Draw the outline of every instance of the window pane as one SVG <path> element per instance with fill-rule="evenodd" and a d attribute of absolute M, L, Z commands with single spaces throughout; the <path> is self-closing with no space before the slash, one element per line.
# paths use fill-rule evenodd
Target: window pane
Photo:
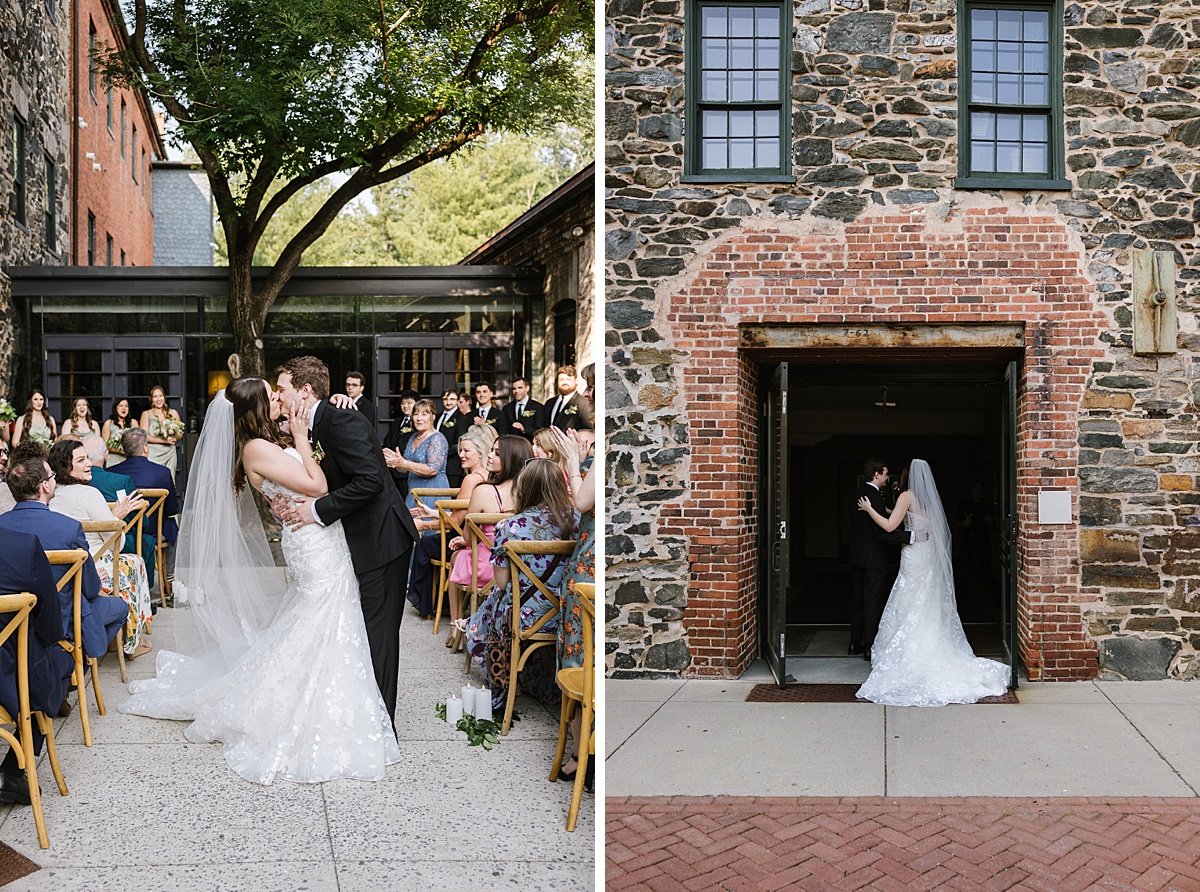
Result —
<path fill-rule="evenodd" d="M 991 113 L 981 112 L 973 112 L 971 116 L 971 138 L 978 140 L 993 140 L 996 138 L 995 121 L 995 115 Z"/>
<path fill-rule="evenodd" d="M 1001 40 L 1017 41 L 1021 40 L 1022 32 L 1022 12 L 1018 10 L 1010 10 L 1002 9 L 997 11 L 997 38 Z"/>
<path fill-rule="evenodd" d="M 752 101 L 754 97 L 754 71 L 730 71 L 729 76 L 729 101 Z"/>
<path fill-rule="evenodd" d="M 779 69 L 779 43 L 777 39 L 767 40 L 756 40 L 756 50 L 755 67 L 762 69 Z"/>
<path fill-rule="evenodd" d="M 704 139 L 702 143 L 703 147 L 703 167 L 709 169 L 725 169 L 729 167 L 727 159 L 727 142 L 723 139 Z"/>
<path fill-rule="evenodd" d="M 1048 173 L 1048 153 L 1046 144 L 1036 143 L 1024 143 L 1023 148 L 1023 171 L 1031 173 Z"/>
<path fill-rule="evenodd" d="M 756 99 L 760 101 L 777 101 L 779 97 L 779 77 L 778 72 L 768 71 L 758 71 L 756 77 Z"/>
<path fill-rule="evenodd" d="M 1003 104 L 1019 105 L 1021 101 L 1021 79 L 1020 75 L 998 74 L 996 88 L 996 103 Z"/>
<path fill-rule="evenodd" d="M 1003 72 L 1021 72 L 1021 58 L 1020 45 L 1011 43 L 1000 43 L 997 47 L 997 70 Z"/>
<path fill-rule="evenodd" d="M 777 112 L 773 111 L 755 111 L 755 135 L 762 137 L 779 137 L 779 116 Z"/>
<path fill-rule="evenodd" d="M 732 37 L 754 37 L 754 7 L 729 7 L 729 32 Z"/>
<path fill-rule="evenodd" d="M 1024 125 L 1022 137 L 1025 141 L 1044 142 L 1048 142 L 1048 117 L 1040 115 L 1024 115 L 1023 120 Z"/>
<path fill-rule="evenodd" d="M 703 42 L 702 67 L 707 69 L 724 68 L 728 67 L 727 41 L 723 39 L 705 39 Z"/>
<path fill-rule="evenodd" d="M 730 139 L 729 144 L 729 166 L 735 169 L 754 168 L 754 139 Z"/>
<path fill-rule="evenodd" d="M 1049 75 L 1032 75 L 1023 77 L 1024 84 L 1023 99 L 1024 104 L 1039 105 L 1049 105 Z"/>
<path fill-rule="evenodd" d="M 996 117 L 996 126 L 997 138 L 1004 140 L 1017 141 L 1021 140 L 1021 124 L 1022 116 L 1015 114 L 998 114 Z"/>
<path fill-rule="evenodd" d="M 702 11 L 702 36 L 724 36 L 728 34 L 727 21 L 727 7 L 703 6 Z"/>
<path fill-rule="evenodd" d="M 971 161 L 970 168 L 975 171 L 990 172 L 995 170 L 994 153 L 996 144 L 992 142 L 971 142 Z"/>
<path fill-rule="evenodd" d="M 727 113 L 722 111 L 713 111 L 705 110 L 702 116 L 702 137 L 723 137 L 727 135 Z"/>
<path fill-rule="evenodd" d="M 1021 172 L 1021 143 L 999 142 L 997 146 L 996 168 L 997 172 Z"/>
<path fill-rule="evenodd" d="M 1049 12 L 1028 10 L 1024 14 L 1024 40 L 1029 41 L 1049 41 Z"/>
<path fill-rule="evenodd" d="M 984 71 L 991 72 L 996 70 L 996 43 L 989 42 L 973 41 L 971 53 L 971 66 L 973 71 Z"/>
<path fill-rule="evenodd" d="M 971 89 L 971 101 L 976 102 L 985 102 L 990 103 L 995 101 L 995 94 L 996 88 L 995 79 L 995 75 L 987 74 L 976 76 L 972 78 Z"/>
<path fill-rule="evenodd" d="M 1049 47 L 1045 44 L 1026 44 L 1023 51 L 1024 55 L 1024 63 L 1023 72 L 1028 73 L 1048 73 L 1049 67 Z"/>
<path fill-rule="evenodd" d="M 732 137 L 750 137 L 754 135 L 754 122 L 755 112 L 751 111 L 729 111 L 730 127 L 729 133 Z"/>
<path fill-rule="evenodd" d="M 726 74 L 724 70 L 713 72 L 705 71 L 703 77 L 702 96 L 705 101 L 726 101 L 727 96 L 726 89 Z"/>
<path fill-rule="evenodd" d="M 755 139 L 756 153 L 755 166 L 761 168 L 779 168 L 779 142 L 778 138 L 766 139 Z"/>
<path fill-rule="evenodd" d="M 777 8 L 767 7 L 756 7 L 756 35 L 760 37 L 778 37 L 780 16 Z"/>
<path fill-rule="evenodd" d="M 972 9 L 971 16 L 972 37 L 978 39 L 995 39 L 996 33 L 996 10 Z"/>
<path fill-rule="evenodd" d="M 736 69 L 754 69 L 754 40 L 745 39 L 729 40 L 730 47 L 729 58 L 729 67 Z"/>

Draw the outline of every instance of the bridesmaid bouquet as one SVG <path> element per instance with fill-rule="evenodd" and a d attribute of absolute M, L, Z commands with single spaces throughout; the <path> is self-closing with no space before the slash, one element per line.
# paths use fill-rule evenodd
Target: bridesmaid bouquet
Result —
<path fill-rule="evenodd" d="M 0 396 L 0 422 L 10 422 L 16 420 L 16 412 L 13 406 L 5 399 Z"/>
<path fill-rule="evenodd" d="M 123 454 L 122 438 L 125 431 L 122 429 L 114 428 L 106 443 L 107 448 L 110 453 L 119 454 Z"/>
<path fill-rule="evenodd" d="M 171 417 L 163 419 L 152 419 L 150 430 L 151 435 L 163 439 L 177 439 L 181 438 L 185 431 L 184 425 L 179 421 Z"/>

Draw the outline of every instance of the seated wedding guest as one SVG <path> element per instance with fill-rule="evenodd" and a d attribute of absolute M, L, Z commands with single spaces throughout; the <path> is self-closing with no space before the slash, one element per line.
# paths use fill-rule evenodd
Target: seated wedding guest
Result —
<path fill-rule="evenodd" d="M 407 595 L 407 599 L 423 618 L 432 618 L 434 610 L 433 575 L 430 562 L 441 554 L 441 535 L 423 535 L 414 548 Z M 458 442 L 459 458 L 466 475 L 453 499 L 469 501 L 477 485 L 486 481 L 487 476 L 484 466 L 485 457 L 496 439 L 493 427 L 478 427 L 467 432 Z M 420 503 L 414 513 L 417 530 L 424 532 L 438 532 L 437 510 Z M 458 618 L 457 601 L 451 601 L 451 632 L 446 645 L 451 645 L 454 632 L 452 622 Z M 452 516 L 460 526 L 465 520 L 466 509 L 452 511 Z"/>
<path fill-rule="evenodd" d="M 511 383 L 512 400 L 500 410 L 504 422 L 505 432 L 521 435 L 531 440 L 539 428 L 537 421 L 544 405 L 530 396 L 530 383 L 527 378 L 519 377 Z"/>
<path fill-rule="evenodd" d="M 99 424 L 92 417 L 89 401 L 83 397 L 77 397 L 72 404 L 72 414 L 62 423 L 58 439 L 72 437 L 78 440 L 85 434 L 91 433 L 100 434 Z"/>
<path fill-rule="evenodd" d="M 33 457 L 42 460 L 48 459 L 49 445 L 45 440 L 26 438 L 22 444 L 10 448 L 6 470 L 6 480 L 8 468 L 14 466 L 21 460 Z M 16 502 L 7 486 L 2 486 L 0 490 L 0 515 L 15 507 Z"/>
<path fill-rule="evenodd" d="M 532 459 L 532 451 L 528 441 L 517 435 L 507 435 L 495 439 L 487 454 L 484 467 L 487 477 L 485 483 L 478 484 L 474 489 L 467 509 L 463 516 L 475 513 L 505 513 L 511 511 L 513 486 L 525 463 Z M 472 550 L 466 548 L 464 537 L 456 536 L 448 545 L 455 552 L 448 585 L 452 627 L 462 631 L 465 619 L 461 617 L 461 590 L 472 583 Z M 493 569 L 490 561 L 491 549 L 487 542 L 477 542 L 474 549 L 477 568 L 477 581 L 482 587 L 493 580 Z M 494 534 L 493 525 L 484 525 L 481 532 L 490 537 Z M 446 645 L 453 643 L 450 637 Z"/>
<path fill-rule="evenodd" d="M 57 435 L 57 426 L 55 420 L 48 411 L 46 397 L 40 389 L 34 389 L 27 402 L 24 414 L 17 418 L 13 433 L 12 445 L 17 446 L 26 438 L 40 439 L 48 443 L 53 441 Z"/>
<path fill-rule="evenodd" d="M 547 458 L 555 462 L 562 470 L 565 478 L 568 473 L 567 458 L 560 449 L 559 441 L 555 439 L 555 434 L 563 434 L 562 430 L 556 427 L 550 427 L 539 430 L 533 437 L 532 447 L 534 456 L 538 458 Z"/>
<path fill-rule="evenodd" d="M 107 469 L 113 473 L 128 476 L 139 490 L 152 489 L 167 489 L 162 522 L 163 539 L 167 542 L 166 565 L 168 580 L 173 581 L 174 549 L 178 535 L 178 526 L 175 517 L 179 512 L 179 503 L 172 475 L 165 467 L 149 460 L 146 455 L 147 445 L 147 432 L 139 426 L 125 432 L 122 438 L 122 447 L 127 459 Z M 143 524 L 143 533 L 157 537 L 157 511 L 146 515 Z"/>
<path fill-rule="evenodd" d="M 558 669 L 581 666 L 583 657 L 583 623 L 585 618 L 575 587 L 577 583 L 595 583 L 595 507 L 596 485 L 591 475 L 581 469 L 581 462 L 587 460 L 591 443 L 589 437 L 580 437 L 576 431 L 564 432 L 551 427 L 555 447 L 565 458 L 571 498 L 580 515 L 578 542 L 566 565 L 566 573 L 560 589 L 560 620 L 556 655 Z M 559 780 L 574 781 L 576 758 L 571 758 L 560 771 Z M 580 740 L 582 711 L 577 709 L 571 725 L 572 740 Z M 593 766 L 589 763 L 587 774 L 589 778 L 593 775 Z"/>
<path fill-rule="evenodd" d="M 430 400 L 419 400 L 412 410 L 413 437 L 409 438 L 401 453 L 386 447 L 383 449 L 385 461 L 390 468 L 408 473 L 407 508 L 413 509 L 416 501 L 412 493 L 413 488 L 449 488 L 445 472 L 448 453 L 447 439 L 435 429 L 435 408 Z M 434 497 L 425 497 L 424 504 L 432 509 L 436 500 Z"/>
<path fill-rule="evenodd" d="M 77 441 L 63 439 L 50 450 L 49 463 L 57 484 L 55 497 L 50 504 L 51 510 L 80 521 L 123 520 L 127 514 L 143 506 L 146 502 L 134 491 L 117 500 L 111 510 L 101 492 L 89 485 L 93 472 L 85 447 Z M 112 552 L 107 551 L 95 562 L 104 595 L 119 595 L 127 604 L 132 632 L 124 642 L 125 654 L 130 660 L 151 650 L 149 642 L 144 640 L 152 614 L 149 586 L 144 559 L 133 553 L 121 552 L 119 566 L 114 568 Z M 109 534 L 90 532 L 85 534 L 93 559 L 103 546 Z"/>
<path fill-rule="evenodd" d="M 0 516 L 0 540 L 11 530 L 36 535 L 44 550 L 88 549 L 88 543 L 79 521 L 50 510 L 49 505 L 56 493 L 56 481 L 48 463 L 40 458 L 28 457 L 10 465 L 6 483 L 17 503 L 12 510 Z M 87 658 L 101 657 L 129 616 L 128 605 L 120 598 L 101 595 L 101 582 L 94 563 L 89 556 L 83 571 L 81 616 L 84 653 Z M 68 583 L 59 594 L 63 629 L 73 630 L 73 585 Z M 68 565 L 53 565 L 55 582 L 68 572 Z"/>
<path fill-rule="evenodd" d="M 366 379 L 364 373 L 357 371 L 349 371 L 346 375 L 345 385 L 346 393 L 354 403 L 354 408 L 366 417 L 372 427 L 376 427 L 377 419 L 376 410 L 373 402 L 365 396 L 365 389 Z"/>
<path fill-rule="evenodd" d="M 30 592 L 38 598 L 30 613 L 27 647 L 29 706 L 32 711 L 41 711 L 52 717 L 70 711 L 66 698 L 74 666 L 73 656 L 61 646 L 64 641 L 69 643 L 69 635 L 57 606 L 59 601 L 51 566 L 37 537 L 29 533 L 6 529 L 4 536 L 4 548 L 0 549 L 0 593 Z M 15 718 L 20 708 L 17 684 L 17 640 L 14 634 L 4 644 L 0 652 L 0 704 Z M 15 753 L 11 750 L 0 764 L 0 804 L 30 804 L 26 774 L 18 765 Z M 34 754 L 40 754 L 44 739 L 35 720 L 31 725 Z M 12 615 L 4 614 L 0 616 L 0 628 L 7 624 Z"/>
<path fill-rule="evenodd" d="M 541 427 L 548 427 L 552 425 L 564 430 L 592 426 L 592 407 L 590 401 L 577 391 L 578 381 L 575 366 L 565 365 L 559 368 L 557 375 L 557 397 L 545 404 L 542 411 Z"/>
<path fill-rule="evenodd" d="M 150 395 L 151 405 L 149 409 L 142 413 L 139 426 L 146 431 L 148 444 L 147 457 L 150 461 L 168 468 L 173 481 L 177 470 L 177 454 L 176 445 L 185 432 L 178 412 L 167 405 L 164 389 L 158 385 L 151 387 Z"/>
<path fill-rule="evenodd" d="M 512 500 L 514 515 L 496 525 L 492 557 L 494 585 L 492 591 L 466 625 L 466 639 L 469 653 L 483 665 L 485 678 L 492 691 L 494 709 L 501 709 L 507 696 L 507 671 L 490 663 L 490 657 L 498 651 L 506 653 L 505 643 L 511 640 L 513 597 L 508 559 L 503 547 L 506 542 L 517 540 L 536 541 L 575 539 L 580 516 L 573 506 L 561 471 L 556 463 L 548 459 L 533 459 L 524 466 L 517 479 Z M 557 590 L 565 574 L 566 562 L 562 555 L 525 555 L 524 559 L 532 573 L 552 591 Z M 520 623 L 522 628 L 530 627 L 552 604 L 523 574 L 520 595 Z M 543 627 L 546 632 L 555 631 L 557 619 Z"/>
<path fill-rule="evenodd" d="M 131 415 L 130 404 L 128 398 L 121 398 L 114 403 L 112 413 L 105 421 L 100 434 L 107 446 L 112 462 L 120 462 L 124 457 L 121 445 L 121 437 L 126 430 L 135 425 Z"/>
<path fill-rule="evenodd" d="M 419 396 L 414 390 L 403 390 L 400 395 L 400 415 L 393 419 L 382 442 L 382 446 L 402 456 L 405 447 L 413 434 L 412 412 Z M 407 497 L 408 489 L 408 474 L 388 465 L 393 481 L 402 497 Z"/>
<path fill-rule="evenodd" d="M 121 491 L 130 496 L 136 494 L 136 487 L 131 479 L 125 475 L 113 473 L 105 468 L 105 463 L 109 454 L 105 441 L 100 437 L 93 435 L 86 435 L 81 440 L 91 466 L 91 474 L 90 485 L 101 493 L 107 503 L 118 502 Z M 132 529 L 126 536 L 122 546 L 122 551 L 129 554 L 137 554 L 136 529 Z M 143 529 L 143 556 L 151 554 L 154 547 L 154 536 Z M 155 565 L 151 559 L 146 565 L 148 584 L 153 588 Z"/>

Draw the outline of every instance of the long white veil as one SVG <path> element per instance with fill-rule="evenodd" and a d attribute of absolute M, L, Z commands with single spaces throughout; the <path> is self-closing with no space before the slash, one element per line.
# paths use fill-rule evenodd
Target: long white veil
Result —
<path fill-rule="evenodd" d="M 156 659 L 156 678 L 133 682 L 129 687 L 135 698 L 119 706 L 122 711 L 172 718 L 189 718 L 194 705 L 193 697 L 206 683 L 222 677 L 272 622 L 286 587 L 282 570 L 276 568 L 250 488 L 236 494 L 233 485 L 234 437 L 233 408 L 223 389 L 209 405 L 190 471 L 176 552 L 175 587 L 177 606 L 190 606 L 198 623 L 194 640 L 177 642 L 181 653 L 160 650 Z"/>
<path fill-rule="evenodd" d="M 952 562 L 952 545 L 951 534 L 942 503 L 929 465 L 924 459 L 913 459 L 908 468 L 908 486 L 914 498 L 917 511 L 928 519 L 931 548 L 936 568 L 953 605 L 954 599 L 954 588 Z"/>

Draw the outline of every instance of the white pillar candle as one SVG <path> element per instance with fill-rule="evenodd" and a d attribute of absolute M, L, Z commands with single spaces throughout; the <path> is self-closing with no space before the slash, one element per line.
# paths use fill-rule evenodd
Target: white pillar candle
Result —
<path fill-rule="evenodd" d="M 475 716 L 475 688 L 470 685 L 462 686 L 461 692 L 462 708 L 465 714 Z"/>
<path fill-rule="evenodd" d="M 477 689 L 475 695 L 475 716 L 478 721 L 491 721 L 493 717 L 492 709 L 491 690 L 486 688 Z"/>
<path fill-rule="evenodd" d="M 446 721 L 452 726 L 456 726 L 458 721 L 463 717 L 463 699 L 451 695 L 446 702 Z"/>

